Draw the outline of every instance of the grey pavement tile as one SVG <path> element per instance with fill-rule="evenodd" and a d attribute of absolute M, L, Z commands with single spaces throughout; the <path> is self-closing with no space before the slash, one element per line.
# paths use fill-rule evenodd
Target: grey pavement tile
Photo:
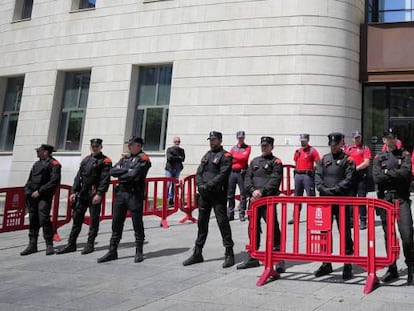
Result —
<path fill-rule="evenodd" d="M 57 309 L 54 307 L 38 306 L 34 306 L 30 304 L 24 305 L 19 305 L 7 303 L 0 302 L 0 310 L 9 311 L 54 311 Z M 73 311 L 73 309 L 59 309 L 59 311 Z"/>
<path fill-rule="evenodd" d="M 169 296 L 169 298 L 177 300 L 188 301 L 201 302 L 205 302 L 214 301 L 219 298 L 230 294 L 236 290 L 233 288 L 223 288 L 211 287 L 207 285 L 197 285 L 174 295 Z"/>

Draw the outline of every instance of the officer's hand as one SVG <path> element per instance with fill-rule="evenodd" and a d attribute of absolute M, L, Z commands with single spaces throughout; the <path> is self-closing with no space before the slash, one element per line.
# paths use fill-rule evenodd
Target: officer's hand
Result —
<path fill-rule="evenodd" d="M 77 194 L 73 193 L 75 194 L 71 194 L 69 199 L 70 199 L 71 204 L 72 203 L 76 200 Z"/>
<path fill-rule="evenodd" d="M 207 188 L 208 187 L 204 184 L 198 186 L 198 192 L 201 194 L 199 195 L 205 196 L 208 191 Z"/>
<path fill-rule="evenodd" d="M 260 190 L 257 189 L 253 191 L 252 196 L 254 199 L 258 199 L 258 198 L 262 197 L 262 194 Z"/>
<path fill-rule="evenodd" d="M 40 195 L 39 191 L 36 190 L 36 191 L 31 194 L 31 197 L 34 198 L 38 198 Z"/>
<path fill-rule="evenodd" d="M 93 205 L 101 203 L 102 199 L 102 196 L 97 194 L 95 195 L 94 196 L 92 200 L 92 204 L 95 204 Z"/>
<path fill-rule="evenodd" d="M 327 188 L 324 186 L 320 186 L 318 190 L 320 194 L 320 195 L 324 196 L 327 195 Z"/>

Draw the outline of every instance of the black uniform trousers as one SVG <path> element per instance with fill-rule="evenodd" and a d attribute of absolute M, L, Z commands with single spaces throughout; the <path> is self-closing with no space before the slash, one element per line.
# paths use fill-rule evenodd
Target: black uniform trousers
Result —
<path fill-rule="evenodd" d="M 135 234 L 135 239 L 136 243 L 143 243 L 145 237 L 144 233 L 143 216 L 143 200 L 142 196 L 135 193 L 119 190 L 117 193 L 115 202 L 113 208 L 112 231 L 112 235 L 110 241 L 110 249 L 116 250 L 119 243 L 122 237 L 123 229 L 126 216 L 128 210 L 130 211 L 134 230 Z"/>
<path fill-rule="evenodd" d="M 413 225 L 413 221 L 411 209 L 411 204 L 410 200 L 400 199 L 399 200 L 400 207 L 399 214 L 398 226 L 402 242 L 402 245 L 405 258 L 405 263 L 408 265 L 414 266 L 414 248 Z M 387 236 L 387 226 L 386 215 L 382 209 L 377 209 L 381 219 L 382 225 L 385 235 L 385 241 Z M 386 200 L 392 203 L 393 203 L 393 200 Z"/>
<path fill-rule="evenodd" d="M 74 211 L 73 224 L 69 238 L 69 243 L 75 243 L 81 231 L 82 226 L 85 216 L 86 211 L 89 207 L 90 218 L 91 220 L 89 228 L 88 239 L 88 243 L 93 243 L 98 233 L 99 228 L 101 207 L 101 203 L 97 204 L 92 204 L 92 199 L 94 195 L 92 193 L 88 193 L 85 195 L 81 194 L 79 198 L 79 202 L 76 207 Z"/>
<path fill-rule="evenodd" d="M 33 238 L 37 238 L 39 234 L 40 227 L 44 228 L 43 229 L 44 240 L 48 243 L 53 243 L 53 226 L 50 217 L 51 205 L 53 197 L 44 197 L 32 198 L 28 195 L 26 199 L 26 204 L 29 214 L 29 219 L 30 223 L 29 228 L 29 237 Z"/>
<path fill-rule="evenodd" d="M 197 249 L 201 250 L 205 244 L 207 238 L 208 232 L 208 227 L 212 208 L 214 211 L 219 228 L 221 234 L 224 247 L 229 248 L 234 246 L 234 241 L 233 243 L 231 229 L 227 213 L 226 202 L 227 204 L 226 195 L 228 195 L 224 192 L 213 192 L 206 196 L 199 196 L 198 201 L 199 212 L 198 225 L 198 233 L 195 245 Z"/>
<path fill-rule="evenodd" d="M 267 210 L 266 206 L 260 206 L 258 209 L 258 218 L 257 222 L 258 222 L 256 230 L 256 249 L 260 249 L 260 238 L 262 231 L 261 227 L 260 222 L 262 218 L 267 224 Z M 281 236 L 278 219 L 277 217 L 276 206 L 275 204 L 273 207 L 275 210 L 275 214 L 274 212 L 275 217 L 274 230 L 274 250 L 279 251 L 280 249 L 280 244 Z M 249 229 L 249 233 L 250 235 L 250 231 Z"/>

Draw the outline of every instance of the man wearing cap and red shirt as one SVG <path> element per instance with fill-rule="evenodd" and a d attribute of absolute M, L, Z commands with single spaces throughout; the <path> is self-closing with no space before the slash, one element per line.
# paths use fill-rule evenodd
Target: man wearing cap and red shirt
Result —
<path fill-rule="evenodd" d="M 412 286 L 414 273 L 414 252 L 413 223 L 409 190 L 411 179 L 411 161 L 409 152 L 397 147 L 396 134 L 390 129 L 384 132 L 384 139 L 387 147 L 386 150 L 379 153 L 375 156 L 373 163 L 373 177 L 378 189 L 377 195 L 379 199 L 383 199 L 393 203 L 398 200 L 399 204 L 398 228 L 401 236 L 403 252 L 408 269 L 407 276 L 407 284 Z M 386 274 L 382 277 L 382 281 L 387 283 L 399 278 L 396 261 L 388 267 Z M 387 221 L 385 213 L 382 209 L 377 209 L 382 221 L 382 227 L 387 237 Z"/>
<path fill-rule="evenodd" d="M 293 159 L 296 165 L 294 174 L 295 185 L 295 189 L 294 196 L 303 196 L 304 190 L 306 191 L 307 196 L 315 196 L 314 170 L 316 166 L 320 160 L 320 156 L 317 150 L 313 147 L 309 145 L 309 134 L 300 134 L 301 148 L 297 149 L 295 152 Z M 293 217 L 287 224 L 293 224 L 294 222 Z M 300 208 L 301 211 L 301 205 Z"/>
<path fill-rule="evenodd" d="M 251 151 L 251 146 L 245 144 L 245 131 L 238 131 L 236 134 L 237 141 L 238 139 L 237 145 L 233 146 L 230 152 L 233 158 L 232 165 L 232 170 L 229 178 L 228 193 L 228 203 L 227 214 L 230 221 L 234 220 L 235 198 L 236 185 L 238 185 L 240 191 L 240 195 L 239 216 L 240 221 L 245 221 L 246 199 L 246 195 L 244 183 L 244 177 L 248 166 L 248 162 Z"/>
<path fill-rule="evenodd" d="M 354 182 L 354 186 L 352 192 L 352 196 L 362 197 L 366 197 L 367 193 L 367 178 L 368 168 L 370 164 L 371 154 L 370 148 L 362 144 L 362 134 L 358 131 L 354 131 L 352 134 L 353 144 L 347 147 L 344 152 L 351 157 L 355 161 L 356 167 L 356 173 Z M 360 225 L 360 229 L 362 230 L 366 229 L 366 206 L 362 204 L 359 208 Z"/>
<path fill-rule="evenodd" d="M 118 178 L 119 184 L 113 208 L 112 229 L 112 235 L 110 240 L 109 251 L 103 256 L 97 259 L 97 263 L 101 263 L 118 259 L 117 247 L 122 237 L 124 224 L 127 212 L 129 210 L 132 220 L 135 236 L 136 251 L 134 259 L 134 262 L 140 262 L 144 261 L 143 252 L 144 237 L 145 239 L 143 220 L 143 203 L 145 196 L 145 181 L 148 171 L 151 167 L 151 163 L 147 154 L 142 150 L 144 143 L 143 138 L 134 136 L 129 139 L 128 144 L 129 154 L 121 158 L 110 170 L 110 175 Z"/>
<path fill-rule="evenodd" d="M 53 227 L 50 218 L 51 205 L 54 194 L 61 181 L 61 165 L 56 159 L 51 156 L 54 149 L 53 145 L 43 144 L 36 149 L 39 160 L 35 162 L 32 168 L 27 182 L 25 186 L 26 202 L 26 207 L 29 213 L 29 244 L 25 250 L 19 254 L 23 256 L 37 252 L 37 243 L 40 227 L 43 227 L 43 233 L 46 244 L 46 255 L 50 255 L 54 254 L 53 241 Z"/>
<path fill-rule="evenodd" d="M 91 220 L 89 228 L 88 239 L 87 243 L 81 254 L 88 254 L 94 252 L 94 242 L 98 232 L 100 219 L 101 203 L 103 196 L 109 188 L 110 178 L 109 172 L 112 166 L 112 162 L 110 158 L 106 156 L 102 153 L 102 139 L 98 138 L 90 139 L 90 148 L 91 154 L 85 157 L 81 162 L 80 167 L 75 177 L 70 200 L 73 204 L 73 223 L 67 245 L 62 249 L 55 253 L 62 254 L 76 251 L 77 247 L 76 242 L 81 230 L 86 211 L 89 207 L 89 211 Z"/>
<path fill-rule="evenodd" d="M 206 242 L 211 211 L 213 208 L 222 238 L 223 245 L 225 248 L 225 258 L 222 267 L 227 268 L 234 265 L 234 254 L 233 249 L 234 243 L 232 239 L 231 227 L 227 215 L 226 210 L 228 179 L 231 171 L 232 159 L 231 154 L 223 149 L 222 144 L 222 133 L 215 131 L 210 131 L 208 139 L 210 142 L 210 149 L 202 158 L 196 174 L 196 182 L 198 190 L 197 202 L 199 207 L 198 232 L 193 253 L 183 264 L 185 266 L 203 262 L 202 250 Z"/>

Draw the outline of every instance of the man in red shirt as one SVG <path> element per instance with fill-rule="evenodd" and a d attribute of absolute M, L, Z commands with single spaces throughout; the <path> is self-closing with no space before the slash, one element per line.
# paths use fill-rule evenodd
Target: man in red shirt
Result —
<path fill-rule="evenodd" d="M 246 201 L 246 193 L 244 183 L 244 177 L 248 166 L 248 162 L 251 151 L 251 146 L 245 144 L 245 131 L 239 131 L 236 133 L 237 143 L 230 151 L 233 158 L 232 163 L 232 170 L 229 178 L 228 187 L 228 203 L 227 214 L 230 220 L 234 220 L 235 198 L 236 185 L 238 185 L 240 191 L 240 195 L 239 216 L 240 221 L 245 221 Z"/>
<path fill-rule="evenodd" d="M 367 178 L 368 168 L 370 164 L 371 154 L 370 148 L 362 144 L 362 135 L 358 130 L 352 133 L 353 140 L 353 144 L 346 148 L 345 153 L 351 157 L 355 161 L 356 167 L 356 175 L 352 191 L 351 196 L 366 197 L 367 193 Z M 361 204 L 359 208 L 360 220 L 360 229 L 362 230 L 366 229 L 366 206 Z"/>
<path fill-rule="evenodd" d="M 301 147 L 295 151 L 293 159 L 296 165 L 294 178 L 295 182 L 295 189 L 294 196 L 303 196 L 304 190 L 306 191 L 307 196 L 315 196 L 314 170 L 320 160 L 320 156 L 317 150 L 313 147 L 309 145 L 309 134 L 300 134 Z M 288 224 L 294 224 L 294 219 L 290 219 Z"/>

